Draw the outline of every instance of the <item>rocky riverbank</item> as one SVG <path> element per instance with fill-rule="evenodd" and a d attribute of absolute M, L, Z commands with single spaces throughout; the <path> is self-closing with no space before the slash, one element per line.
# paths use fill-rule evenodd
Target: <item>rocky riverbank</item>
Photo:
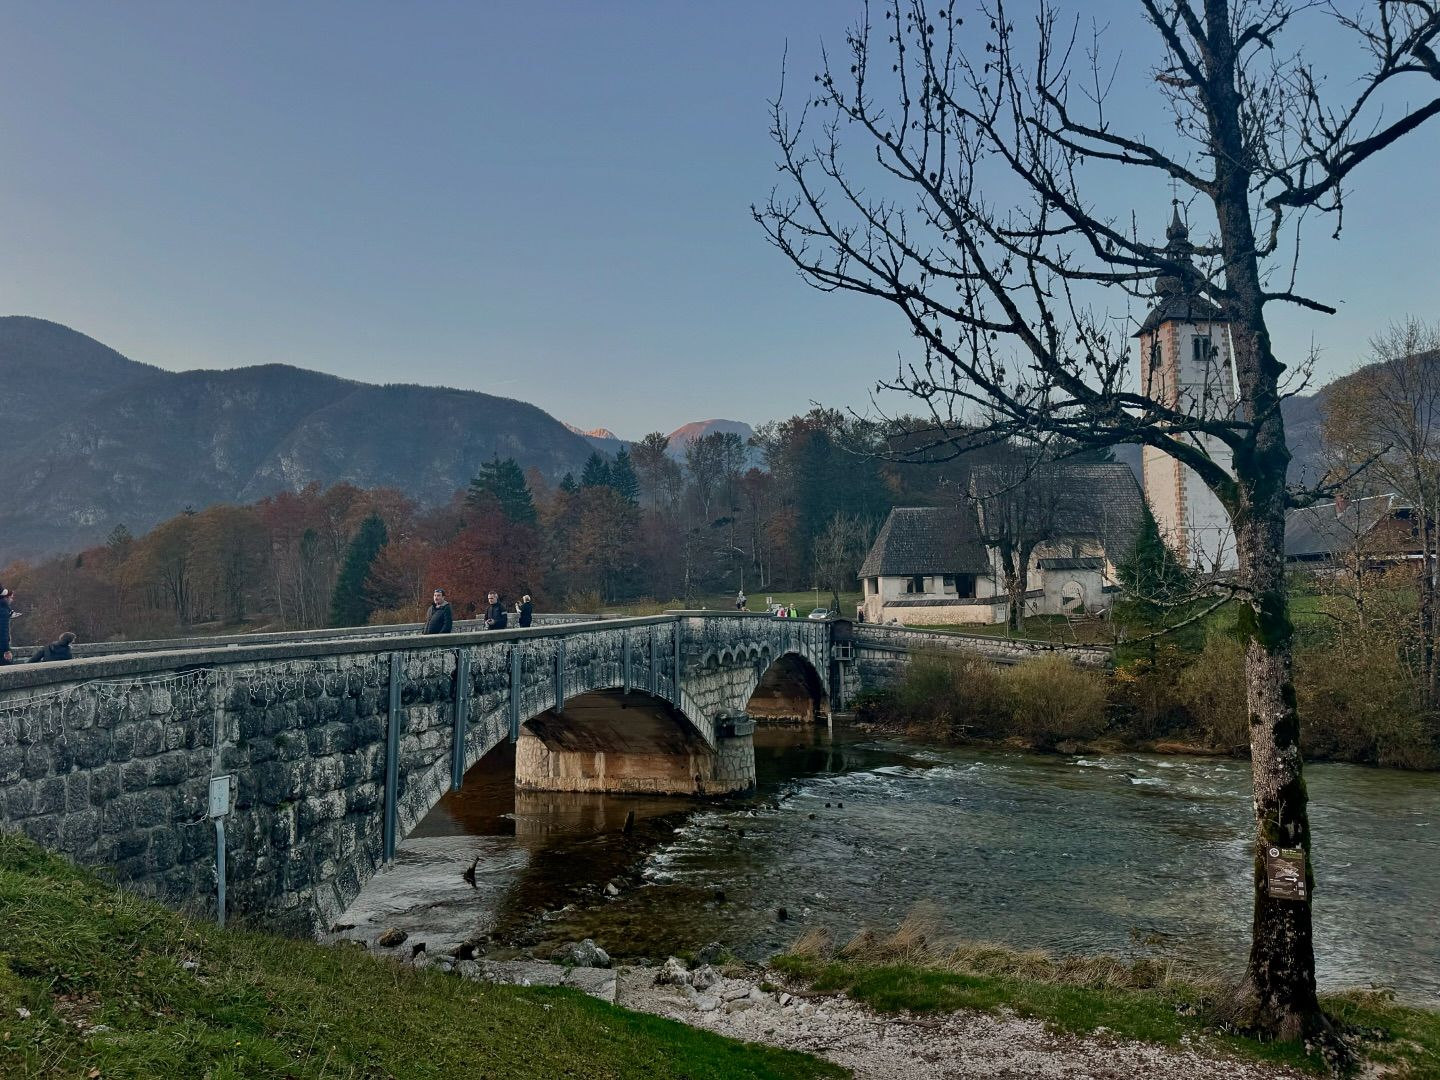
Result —
<path fill-rule="evenodd" d="M 723 949 L 708 946 L 693 967 L 673 956 L 660 966 L 634 965 L 610 967 L 610 958 L 590 941 L 576 943 L 565 952 L 568 963 L 476 959 L 450 954 L 431 958 L 424 949 L 406 959 L 405 940 L 376 949 L 419 967 L 452 971 L 457 976 L 493 984 L 569 987 L 632 1010 L 661 1016 L 735 1039 L 814 1054 L 850 1070 L 857 1080 L 1013 1080 L 1037 1078 L 1108 1080 L 1152 1077 L 1170 1080 L 1281 1080 L 1305 1075 L 1288 1068 L 1243 1062 L 1200 1039 L 1184 1039 L 1179 1046 L 1164 1046 L 1116 1037 L 1100 1027 L 1088 1036 L 1060 1033 L 1039 1021 L 1000 1011 L 961 1010 L 938 1015 L 880 1012 L 841 993 L 815 993 L 768 967 L 721 963 Z"/>

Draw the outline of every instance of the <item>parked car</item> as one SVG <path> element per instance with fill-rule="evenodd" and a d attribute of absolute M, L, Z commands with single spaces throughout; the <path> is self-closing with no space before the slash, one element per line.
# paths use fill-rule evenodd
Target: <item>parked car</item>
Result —
<path fill-rule="evenodd" d="M 809 612 L 808 619 L 813 620 L 826 620 L 831 617 L 831 613 L 830 609 L 822 607 L 818 607 Z"/>

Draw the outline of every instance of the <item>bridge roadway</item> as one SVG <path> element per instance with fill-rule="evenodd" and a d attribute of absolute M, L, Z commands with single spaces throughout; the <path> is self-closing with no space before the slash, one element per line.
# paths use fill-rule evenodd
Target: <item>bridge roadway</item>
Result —
<path fill-rule="evenodd" d="M 16 829 L 78 861 L 111 866 L 119 880 L 176 904 L 214 909 L 215 839 L 205 812 L 212 777 L 234 776 L 234 798 L 226 829 L 229 911 L 259 915 L 303 933 L 330 923 L 448 788 L 458 787 L 468 768 L 506 738 L 517 741 L 516 785 L 550 790 L 716 794 L 754 784 L 753 717 L 815 720 L 863 688 L 890 679 L 912 649 L 960 649 L 1003 664 L 1052 646 L 982 638 L 714 611 L 685 611 L 644 618 L 553 618 L 527 630 L 483 631 L 461 622 L 450 636 L 423 636 L 410 626 L 84 646 L 73 661 L 0 668 L 0 828 Z M 1078 663 L 1104 663 L 1103 650 L 1070 650 Z"/>

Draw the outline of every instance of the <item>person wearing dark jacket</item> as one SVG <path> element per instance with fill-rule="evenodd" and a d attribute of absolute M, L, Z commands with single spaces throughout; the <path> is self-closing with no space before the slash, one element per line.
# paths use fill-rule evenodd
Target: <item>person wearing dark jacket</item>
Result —
<path fill-rule="evenodd" d="M 11 620 L 13 616 L 13 609 L 12 602 L 14 593 L 7 588 L 0 588 L 0 664 L 8 664 L 12 662 L 13 656 L 11 649 Z"/>
<path fill-rule="evenodd" d="M 522 598 L 522 602 L 517 606 L 518 624 L 520 628 L 527 628 L 532 625 L 533 617 L 533 604 L 529 594 L 525 594 Z"/>
<path fill-rule="evenodd" d="M 484 619 L 484 624 L 487 629 L 497 630 L 506 628 L 508 620 L 507 612 L 499 600 L 498 594 L 491 591 L 488 595 L 488 605 Z"/>
<path fill-rule="evenodd" d="M 433 601 L 427 611 L 423 634 L 442 634 L 451 632 L 453 625 L 453 611 L 443 588 L 435 588 L 433 595 Z"/>
<path fill-rule="evenodd" d="M 72 659 L 71 645 L 76 639 L 76 635 L 71 632 L 66 632 L 57 640 L 37 650 L 30 658 L 29 662 L 34 663 L 68 660 Z"/>

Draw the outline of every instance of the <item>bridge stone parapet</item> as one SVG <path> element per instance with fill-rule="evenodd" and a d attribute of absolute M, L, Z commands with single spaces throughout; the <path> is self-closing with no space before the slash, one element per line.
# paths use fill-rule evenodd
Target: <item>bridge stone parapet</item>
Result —
<path fill-rule="evenodd" d="M 299 930 L 322 925 L 344 908 L 404 836 L 482 755 L 538 717 L 564 715 L 563 703 L 595 691 L 625 690 L 675 703 L 702 754 L 713 754 L 715 775 L 730 784 L 753 779 L 753 753 L 742 717 L 748 697 L 771 664 L 783 656 L 804 656 L 821 674 L 828 670 L 829 629 L 825 624 L 792 626 L 763 616 L 680 613 L 654 617 L 436 636 L 377 634 L 176 648 L 0 668 L 0 828 L 13 828 L 80 861 L 112 865 L 118 878 L 173 902 L 213 904 L 214 836 L 205 816 L 209 780 L 228 773 L 236 778 L 235 802 L 227 823 L 229 909 L 282 917 Z"/>
<path fill-rule="evenodd" d="M 1000 665 L 1013 665 L 1038 656 L 1063 655 L 1078 667 L 1102 669 L 1112 663 L 1112 650 L 1107 647 L 1072 645 L 1028 639 L 1013 639 L 982 635 L 922 630 L 873 624 L 854 624 L 850 634 L 850 660 L 836 665 L 840 673 L 836 683 L 844 701 L 850 701 L 863 688 L 882 688 L 900 678 L 914 653 L 953 652 Z"/>

